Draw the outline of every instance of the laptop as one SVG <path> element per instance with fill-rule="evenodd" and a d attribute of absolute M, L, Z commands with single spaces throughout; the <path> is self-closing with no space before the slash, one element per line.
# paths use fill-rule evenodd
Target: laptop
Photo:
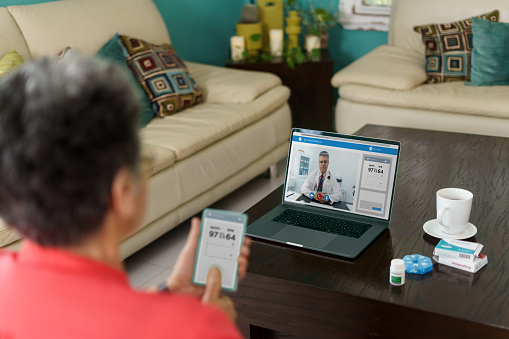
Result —
<path fill-rule="evenodd" d="M 282 203 L 247 227 L 247 234 L 254 237 L 348 258 L 355 258 L 389 226 L 400 151 L 400 142 L 312 130 L 293 128 L 291 134 Z"/>

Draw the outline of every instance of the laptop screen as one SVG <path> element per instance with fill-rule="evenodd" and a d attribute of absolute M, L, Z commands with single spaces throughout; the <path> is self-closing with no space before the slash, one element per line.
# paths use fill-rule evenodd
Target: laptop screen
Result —
<path fill-rule="evenodd" d="M 284 202 L 289 203 L 310 205 L 333 210 L 339 210 L 355 214 L 389 220 L 393 197 L 398 158 L 400 147 L 399 142 L 299 129 L 293 129 L 292 134 L 285 183 Z"/>

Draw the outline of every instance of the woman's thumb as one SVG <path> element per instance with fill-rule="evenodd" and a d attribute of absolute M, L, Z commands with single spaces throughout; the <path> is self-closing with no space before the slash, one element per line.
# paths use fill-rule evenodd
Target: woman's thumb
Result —
<path fill-rule="evenodd" d="M 218 299 L 221 293 L 221 279 L 222 281 L 221 273 L 218 267 L 213 267 L 208 271 L 207 281 L 204 294 L 202 300 L 205 303 L 213 303 L 217 299 Z"/>

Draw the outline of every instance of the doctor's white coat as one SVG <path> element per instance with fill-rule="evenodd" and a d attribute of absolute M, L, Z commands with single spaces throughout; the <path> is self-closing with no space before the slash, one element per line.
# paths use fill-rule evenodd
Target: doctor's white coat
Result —
<path fill-rule="evenodd" d="M 324 178 L 323 187 L 322 192 L 328 194 L 331 202 L 332 203 L 344 200 L 343 199 L 342 192 L 340 186 L 336 180 L 335 176 L 332 175 L 330 171 L 327 171 Z M 316 197 L 317 190 L 319 183 L 319 179 L 321 174 L 319 168 L 309 174 L 308 177 L 304 183 L 301 188 L 301 193 L 309 197 L 309 194 L 312 192 Z"/>

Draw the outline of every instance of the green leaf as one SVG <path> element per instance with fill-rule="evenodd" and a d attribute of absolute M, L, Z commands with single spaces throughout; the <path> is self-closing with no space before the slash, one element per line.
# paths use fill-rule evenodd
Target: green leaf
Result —
<path fill-rule="evenodd" d="M 250 40 L 254 42 L 256 42 L 260 40 L 262 36 L 261 34 L 254 34 L 250 36 Z"/>
<path fill-rule="evenodd" d="M 312 35 L 319 36 L 317 37 L 321 36 L 321 32 L 319 28 L 314 27 L 310 29 L 309 32 Z"/>
<path fill-rule="evenodd" d="M 260 59 L 264 61 L 270 61 L 268 62 L 272 61 L 272 56 L 266 53 L 261 53 L 260 55 Z"/>
<path fill-rule="evenodd" d="M 245 61 L 248 57 L 249 55 L 249 52 L 246 50 L 245 49 L 242 53 L 242 57 Z"/>
<path fill-rule="evenodd" d="M 288 57 L 286 60 L 286 62 L 289 68 L 293 70 L 296 68 L 295 63 L 291 57 Z"/>
<path fill-rule="evenodd" d="M 306 61 L 306 57 L 305 54 L 299 51 L 300 52 L 295 55 L 295 59 L 297 63 L 298 65 L 299 63 L 299 65 L 305 62 Z"/>
<path fill-rule="evenodd" d="M 324 9 L 320 8 L 319 8 L 315 10 L 314 13 L 318 19 L 319 20 L 322 22 L 327 22 L 333 19 L 331 15 Z"/>
<path fill-rule="evenodd" d="M 321 50 L 317 48 L 313 49 L 312 49 L 311 53 L 311 57 L 314 59 L 319 59 L 321 54 Z"/>

